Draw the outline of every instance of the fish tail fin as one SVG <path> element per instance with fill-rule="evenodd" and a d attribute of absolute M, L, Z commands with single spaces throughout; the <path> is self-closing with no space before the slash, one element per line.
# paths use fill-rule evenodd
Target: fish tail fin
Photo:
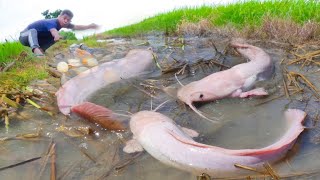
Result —
<path fill-rule="evenodd" d="M 285 119 L 288 121 L 297 121 L 297 123 L 303 123 L 303 121 L 304 121 L 307 114 L 305 114 L 307 113 L 303 111 L 298 109 L 288 109 L 287 111 L 286 109 L 285 115 Z"/>

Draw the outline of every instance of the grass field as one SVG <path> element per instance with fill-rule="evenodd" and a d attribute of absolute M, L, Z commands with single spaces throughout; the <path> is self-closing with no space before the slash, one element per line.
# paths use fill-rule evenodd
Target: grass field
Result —
<path fill-rule="evenodd" d="M 265 16 L 276 18 L 280 18 L 286 20 L 291 20 L 299 24 L 302 24 L 309 21 L 320 22 L 320 2 L 315 0 L 314 1 L 292 0 L 282 0 L 278 1 L 272 0 L 267 0 L 263 2 L 255 0 L 251 0 L 249 1 L 242 1 L 237 3 L 217 6 L 212 6 L 190 7 L 181 9 L 177 9 L 170 12 L 159 14 L 153 17 L 148 18 L 138 23 L 118 28 L 105 32 L 105 34 L 116 36 L 130 36 L 148 33 L 154 31 L 161 31 L 169 33 L 175 33 L 179 24 L 183 21 L 194 22 L 198 22 L 201 20 L 206 19 L 212 23 L 212 25 L 219 27 L 223 26 L 230 25 L 238 29 L 244 28 L 248 26 L 260 26 Z"/>
<path fill-rule="evenodd" d="M 45 79 L 48 75 L 44 67 L 45 66 L 45 62 L 35 58 L 33 56 L 30 49 L 25 47 L 19 42 L 12 42 L 7 42 L 0 44 L 0 67 L 3 68 L 7 66 L 11 62 L 15 61 L 15 63 L 9 71 L 4 72 L 0 72 L 0 92 L 9 89 L 16 89 L 26 85 L 31 81 L 35 79 Z"/>
<path fill-rule="evenodd" d="M 0 66 L 4 66 L 6 63 L 10 62 L 16 58 L 25 48 L 20 42 L 5 42 L 0 44 Z"/>

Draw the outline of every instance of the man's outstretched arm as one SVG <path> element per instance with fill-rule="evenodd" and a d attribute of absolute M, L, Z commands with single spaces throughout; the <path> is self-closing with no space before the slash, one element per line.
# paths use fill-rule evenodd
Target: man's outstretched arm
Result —
<path fill-rule="evenodd" d="M 71 29 L 76 30 L 81 30 L 94 29 L 98 29 L 99 27 L 97 24 L 93 23 L 92 23 L 88 25 L 73 25 L 75 26 Z"/>

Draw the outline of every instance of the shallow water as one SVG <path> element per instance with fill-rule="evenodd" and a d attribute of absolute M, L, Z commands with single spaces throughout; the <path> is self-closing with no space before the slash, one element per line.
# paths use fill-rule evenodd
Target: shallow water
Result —
<path fill-rule="evenodd" d="M 133 113 L 143 110 L 153 109 L 166 100 L 171 100 L 158 110 L 176 121 L 179 125 L 193 129 L 199 132 L 200 136 L 194 139 L 198 142 L 231 149 L 252 148 L 261 148 L 274 142 L 286 131 L 286 125 L 282 117 L 284 111 L 288 108 L 296 108 L 304 110 L 309 114 L 304 124 L 308 127 L 313 127 L 314 121 L 319 108 L 319 102 L 314 99 L 308 91 L 303 95 L 294 96 L 290 99 L 282 97 L 269 101 L 269 100 L 282 94 L 282 78 L 279 67 L 279 61 L 282 55 L 270 48 L 267 53 L 271 54 L 277 66 L 275 76 L 271 80 L 260 82 L 257 86 L 265 86 L 271 94 L 266 98 L 250 98 L 246 99 L 230 98 L 219 100 L 214 102 L 196 105 L 199 109 L 209 115 L 219 119 L 219 123 L 215 124 L 200 118 L 187 107 L 161 90 L 155 89 L 143 89 L 148 92 L 154 92 L 155 98 L 152 98 L 141 90 L 140 83 L 152 82 L 156 86 L 163 84 L 174 87 L 180 87 L 171 74 L 160 75 L 159 71 L 137 78 L 115 83 L 100 90 L 91 97 L 89 101 L 109 108 L 119 113 L 126 111 Z M 56 166 L 58 179 L 118 179 L 122 180 L 133 179 L 191 179 L 197 179 L 195 175 L 165 165 L 155 159 L 146 152 L 139 154 L 126 154 L 122 150 L 126 141 L 133 135 L 129 132 L 110 132 L 74 116 L 67 118 L 61 115 L 52 117 L 41 111 L 27 105 L 24 111 L 12 118 L 9 130 L 2 126 L 0 127 L 1 137 L 11 137 L 17 134 L 34 133 L 41 129 L 39 138 L 26 140 L 12 140 L 1 143 L 0 168 L 39 156 L 44 157 L 52 140 L 56 143 Z M 282 161 L 271 166 L 281 175 L 288 175 L 300 172 L 309 172 L 320 169 L 320 147 L 313 138 L 319 137 L 320 131 L 316 128 L 303 131 L 295 146 Z M 35 161 L 0 172 L 1 179 L 48 179 L 50 172 L 50 159 L 41 158 Z M 185 47 L 188 53 L 194 54 L 194 56 L 181 56 L 181 49 L 163 49 L 164 40 L 154 37 L 148 41 L 158 50 L 159 59 L 164 59 L 168 53 L 174 51 L 173 58 L 183 61 L 185 57 L 190 57 L 189 62 L 196 62 L 200 58 L 209 60 L 216 55 L 210 49 L 199 41 L 199 44 Z M 219 69 L 218 67 L 209 67 L 205 66 L 201 68 L 195 68 L 185 75 L 179 77 L 183 84 L 199 79 Z M 72 127 L 89 126 L 95 130 L 94 135 L 86 135 L 79 137 L 71 137 L 64 133 L 56 131 L 61 125 Z M 244 61 L 240 58 L 229 55 L 224 63 L 231 66 Z M 319 83 L 319 73 L 313 73 L 309 77 Z M 307 176 L 306 179 L 315 179 L 320 176 Z M 138 44 L 141 40 L 136 40 L 131 44 Z M 120 117 L 123 121 L 128 121 L 128 118 Z M 48 163 L 45 167 L 41 161 Z M 169 57 L 167 61 L 173 61 Z M 320 127 L 317 123 L 315 127 Z"/>

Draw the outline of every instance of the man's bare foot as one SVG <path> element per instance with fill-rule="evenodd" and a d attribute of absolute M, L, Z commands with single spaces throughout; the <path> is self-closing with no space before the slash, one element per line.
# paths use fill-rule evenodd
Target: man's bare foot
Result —
<path fill-rule="evenodd" d="M 34 47 L 33 52 L 36 57 L 42 58 L 46 56 L 44 55 L 42 50 L 39 48 L 35 48 Z"/>

